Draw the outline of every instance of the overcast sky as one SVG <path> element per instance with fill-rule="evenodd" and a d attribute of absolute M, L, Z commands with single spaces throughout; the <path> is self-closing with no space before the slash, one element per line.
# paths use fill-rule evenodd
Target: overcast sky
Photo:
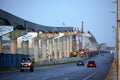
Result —
<path fill-rule="evenodd" d="M 112 26 L 116 26 L 116 14 L 111 13 L 115 11 L 116 11 L 116 5 L 112 2 L 115 0 L 0 0 L 0 9 L 2 9 L 17 16 L 29 21 L 31 21 L 35 23 L 44 25 L 51 26 L 59 27 L 63 26 L 63 21 L 65 24 L 65 26 L 76 27 L 81 28 L 82 21 L 84 21 L 84 29 L 86 33 L 89 30 L 95 37 L 99 44 L 100 43 L 106 43 L 110 46 L 114 46 L 115 44 L 115 33 L 112 28 Z"/>

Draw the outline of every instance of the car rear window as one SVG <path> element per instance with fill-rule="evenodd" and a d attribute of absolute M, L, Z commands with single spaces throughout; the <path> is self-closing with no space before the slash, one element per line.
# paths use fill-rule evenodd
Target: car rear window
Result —
<path fill-rule="evenodd" d="M 94 61 L 90 61 L 87 63 L 91 63 L 92 64 L 96 62 Z"/>

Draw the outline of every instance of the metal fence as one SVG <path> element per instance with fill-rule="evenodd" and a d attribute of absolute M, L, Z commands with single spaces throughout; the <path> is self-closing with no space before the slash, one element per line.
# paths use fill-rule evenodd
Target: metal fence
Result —
<path fill-rule="evenodd" d="M 13 67 L 20 67 L 20 66 L 22 59 L 22 58 L 27 57 L 29 57 L 29 55 L 17 54 L 0 54 L 0 68 L 4 68 Z"/>

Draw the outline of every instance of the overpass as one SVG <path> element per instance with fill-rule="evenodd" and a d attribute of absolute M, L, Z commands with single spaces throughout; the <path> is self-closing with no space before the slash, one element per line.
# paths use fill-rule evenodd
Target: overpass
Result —
<path fill-rule="evenodd" d="M 0 9 L 0 53 L 3 53 L 2 44 L 2 36 L 6 36 L 10 38 L 10 48 L 9 53 L 12 54 L 33 54 L 32 57 L 34 57 L 36 61 L 39 61 L 40 57 L 43 61 L 49 60 L 53 60 L 65 58 L 69 58 L 70 56 L 70 52 L 76 50 L 76 35 L 78 30 L 73 30 L 73 27 L 63 27 L 47 26 L 34 23 L 23 19 L 9 13 Z M 86 45 L 90 48 L 88 49 L 92 48 L 96 49 L 98 45 L 94 37 L 91 33 L 87 33 L 87 35 L 89 34 L 93 36 L 86 36 L 86 34 L 85 32 L 83 36 L 85 39 L 85 44 L 82 46 L 86 46 Z M 32 47 L 33 45 L 32 49 L 29 49 L 31 44 L 33 44 Z M 81 35 L 80 32 L 79 34 Z M 88 45 L 89 43 L 89 47 Z M 35 35 L 32 35 L 33 34 Z"/>
<path fill-rule="evenodd" d="M 23 19 L 9 13 L 5 11 L 0 9 L 0 28 L 1 32 L 0 39 L 0 53 L 3 53 L 2 44 L 2 36 L 6 36 L 10 38 L 10 53 L 13 54 L 17 54 L 17 46 L 18 46 L 17 42 L 18 38 L 22 36 L 23 38 L 21 47 L 23 52 L 23 54 L 29 54 L 29 40 L 32 39 L 34 40 L 34 50 L 33 48 L 34 56 L 35 60 L 38 61 L 39 47 L 39 40 L 41 40 L 42 50 L 42 59 L 45 60 L 47 59 L 47 55 L 51 55 L 49 57 L 53 59 L 56 59 L 65 57 L 69 57 L 69 54 L 72 50 L 72 35 L 76 34 L 75 33 L 73 30 L 73 27 L 62 27 L 48 26 L 37 24 Z M 37 36 L 32 37 L 28 39 L 27 38 L 27 34 L 30 33 L 36 33 Z M 7 31 L 5 34 L 4 31 L 7 28 L 13 29 L 11 31 Z M 47 53 L 47 49 L 48 51 L 50 53 Z"/>

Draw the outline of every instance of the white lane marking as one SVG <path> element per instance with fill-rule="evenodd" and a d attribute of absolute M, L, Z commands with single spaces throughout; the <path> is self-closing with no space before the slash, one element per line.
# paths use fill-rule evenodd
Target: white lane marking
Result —
<path fill-rule="evenodd" d="M 26 78 L 27 80 L 31 80 L 33 78 L 27 77 Z"/>
<path fill-rule="evenodd" d="M 86 80 L 95 74 L 97 72 L 95 72 L 85 78 L 82 80 Z"/>
<path fill-rule="evenodd" d="M 64 78 L 64 80 L 69 80 L 69 78 Z"/>

